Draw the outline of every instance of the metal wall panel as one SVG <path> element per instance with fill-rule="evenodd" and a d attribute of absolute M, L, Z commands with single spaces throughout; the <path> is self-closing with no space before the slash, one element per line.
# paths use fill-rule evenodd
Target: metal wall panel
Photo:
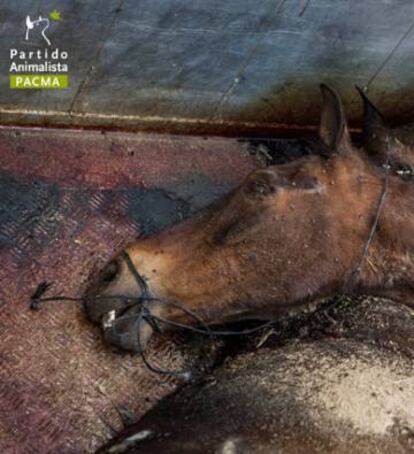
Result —
<path fill-rule="evenodd" d="M 351 122 L 357 125 L 361 110 L 353 85 L 368 86 L 369 94 L 395 122 L 411 119 L 414 73 L 413 44 L 414 3 L 409 0 L 368 0 L 363 2 L 338 0 L 242 0 L 212 1 L 154 0 L 99 2 L 95 0 L 65 2 L 59 5 L 62 21 L 52 23 L 48 33 L 53 45 L 70 51 L 70 88 L 66 90 L 12 90 L 8 88 L 9 47 L 36 49 L 44 44 L 39 33 L 34 33 L 29 43 L 24 40 L 25 16 L 47 15 L 57 4 L 49 0 L 38 2 L 25 0 L 0 5 L 0 85 L 0 120 L 4 123 L 97 126 L 199 132 L 238 133 L 279 129 L 284 125 L 311 126 L 318 123 L 319 98 L 318 85 L 322 81 L 334 85 L 344 98 Z"/>

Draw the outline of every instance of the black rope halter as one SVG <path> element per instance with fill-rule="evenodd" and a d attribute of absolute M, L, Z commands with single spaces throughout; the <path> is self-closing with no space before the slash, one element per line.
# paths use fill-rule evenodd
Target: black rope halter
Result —
<path fill-rule="evenodd" d="M 169 326 L 210 337 L 229 336 L 240 336 L 253 334 L 274 325 L 273 320 L 263 323 L 253 328 L 241 330 L 212 330 L 201 317 L 191 310 L 175 302 L 154 297 L 151 293 L 145 280 L 138 271 L 127 252 L 123 251 L 121 255 L 134 279 L 140 292 L 140 296 L 132 297 L 121 295 L 113 295 L 92 297 L 96 301 L 117 298 L 131 304 L 132 312 L 115 318 L 108 328 L 104 330 L 104 336 L 106 340 L 115 340 L 118 345 L 129 345 L 135 351 L 139 352 L 143 362 L 148 369 L 157 374 L 171 376 L 186 381 L 192 380 L 192 374 L 190 370 L 173 371 L 159 368 L 148 361 L 145 355 L 141 337 L 141 328 L 143 323 L 148 323 L 154 331 L 162 333 L 161 325 Z M 387 141 L 387 159 L 383 166 L 384 170 L 382 189 L 374 214 L 373 222 L 369 230 L 368 237 L 364 244 L 360 257 L 350 273 L 342 288 L 343 294 L 348 291 L 361 270 L 376 232 L 389 188 L 390 160 L 390 154 L 389 141 Z M 151 313 L 150 308 L 151 302 L 173 307 L 183 312 L 197 324 L 195 326 L 173 321 Z M 72 297 L 61 295 L 41 298 L 51 285 L 42 281 L 31 298 L 31 309 L 38 310 L 41 302 L 78 301 L 84 302 L 86 298 L 82 297 Z M 131 318 L 133 322 L 131 332 L 123 333 L 116 330 L 117 323 L 122 322 Z"/>
<path fill-rule="evenodd" d="M 386 142 L 387 148 L 386 162 L 382 166 L 383 174 L 382 188 L 374 214 L 372 224 L 369 230 L 368 237 L 363 246 L 362 252 L 355 266 L 351 272 L 343 287 L 342 291 L 345 295 L 349 290 L 352 284 L 360 273 L 362 269 L 362 265 L 366 260 L 369 250 L 374 238 L 384 206 L 389 189 L 389 177 L 392 169 L 391 162 L 390 141 L 388 137 Z"/>
<path fill-rule="evenodd" d="M 141 356 L 143 362 L 148 369 L 156 374 L 174 377 L 184 381 L 190 381 L 193 373 L 188 369 L 174 371 L 160 368 L 150 363 L 145 355 L 141 337 L 141 328 L 143 323 L 147 323 L 158 333 L 162 332 L 160 324 L 173 327 L 194 333 L 209 336 L 210 338 L 221 337 L 250 335 L 272 326 L 275 322 L 269 321 L 252 328 L 240 330 L 214 330 L 198 315 L 193 311 L 175 302 L 163 300 L 152 295 L 146 282 L 139 273 L 127 252 L 123 251 L 121 255 L 139 288 L 141 296 L 131 297 L 123 295 L 113 295 L 92 297 L 96 301 L 110 299 L 122 299 L 125 303 L 129 303 L 134 310 L 132 314 L 122 315 L 116 318 L 113 324 L 103 331 L 106 341 L 115 340 L 117 345 L 128 345 Z M 38 310 L 41 303 L 50 302 L 62 302 L 67 301 L 84 302 L 86 298 L 82 297 L 72 297 L 61 295 L 41 298 L 51 285 L 42 281 L 32 296 L 30 306 L 32 310 Z M 151 302 L 156 302 L 180 310 L 196 322 L 196 326 L 173 321 L 151 313 L 150 308 Z M 133 323 L 129 333 L 122 333 L 117 330 L 117 322 L 123 322 L 131 318 Z"/>

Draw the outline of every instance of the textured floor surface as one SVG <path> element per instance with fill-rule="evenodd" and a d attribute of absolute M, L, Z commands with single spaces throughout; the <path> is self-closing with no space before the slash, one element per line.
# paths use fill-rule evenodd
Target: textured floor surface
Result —
<path fill-rule="evenodd" d="M 148 233 L 188 216 L 234 186 L 260 163 L 251 153 L 251 145 L 233 140 L 112 133 L 0 128 L 0 453 L 70 453 L 91 452 L 111 437 L 110 427 L 121 428 L 120 409 L 136 420 L 158 399 L 174 389 L 175 383 L 152 375 L 145 369 L 138 357 L 116 354 L 103 345 L 99 330 L 86 321 L 81 307 L 75 304 L 48 305 L 37 312 L 29 311 L 28 300 L 40 281 L 53 282 L 49 294 L 81 295 L 91 273 L 101 268 L 115 252 L 142 232 Z M 176 366 L 186 358 L 173 343 L 156 341 L 148 355 L 157 365 Z"/>

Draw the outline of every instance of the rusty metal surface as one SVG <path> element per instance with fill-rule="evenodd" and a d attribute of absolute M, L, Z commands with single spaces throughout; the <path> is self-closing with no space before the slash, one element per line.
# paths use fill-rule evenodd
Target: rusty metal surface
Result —
<path fill-rule="evenodd" d="M 98 127 L 200 133 L 236 134 L 285 129 L 293 125 L 302 128 L 317 125 L 319 116 L 319 83 L 324 82 L 333 85 L 341 93 L 350 121 L 357 125 L 361 115 L 360 105 L 354 84 L 368 87 L 370 97 L 391 117 L 397 120 L 413 120 L 412 107 L 414 99 L 413 23 L 414 3 L 410 0 L 367 0 L 363 2 L 336 0 L 242 0 L 212 1 L 154 0 L 103 2 L 95 0 L 57 4 L 50 0 L 37 3 L 30 0 L 0 3 L 0 39 L 2 51 L 0 55 L 0 123 L 5 124 Z M 69 88 L 64 90 L 9 90 L 10 47 L 30 51 L 45 48 L 40 32 L 34 32 L 29 42 L 25 41 L 25 16 L 46 15 L 55 8 L 61 9 L 62 21 L 52 23 L 48 31 L 53 47 L 69 51 Z"/>
<path fill-rule="evenodd" d="M 40 281 L 46 280 L 54 283 L 50 293 L 81 294 L 91 272 L 101 267 L 114 252 L 143 231 L 150 232 L 189 215 L 235 185 L 259 163 L 246 150 L 246 144 L 233 140 L 123 134 L 119 133 L 103 134 L 90 132 L 1 128 L 0 134 L 0 452 L 5 453 L 71 453 L 90 452 L 111 437 L 109 426 L 120 429 L 121 421 L 117 408 L 125 409 L 135 420 L 158 399 L 174 389 L 175 383 L 149 374 L 138 357 L 116 354 L 103 345 L 99 330 L 87 322 L 81 307 L 75 304 L 46 305 L 38 312 L 29 311 L 28 299 Z M 157 364 L 173 366 L 181 363 L 186 354 L 167 341 L 154 341 L 149 356 Z"/>

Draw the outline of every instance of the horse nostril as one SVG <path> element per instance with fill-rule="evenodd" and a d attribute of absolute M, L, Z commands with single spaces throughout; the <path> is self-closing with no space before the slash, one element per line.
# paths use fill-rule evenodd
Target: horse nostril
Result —
<path fill-rule="evenodd" d="M 100 271 L 93 278 L 89 286 L 86 290 L 84 296 L 84 308 L 89 319 L 94 322 L 100 322 L 103 315 L 114 309 L 116 310 L 125 308 L 125 303 L 122 301 L 115 298 L 113 300 L 108 294 L 107 298 L 104 293 L 121 273 L 121 265 L 117 259 L 115 259 L 110 262 Z"/>
<path fill-rule="evenodd" d="M 112 261 L 106 266 L 102 272 L 100 279 L 101 283 L 109 284 L 110 282 L 114 280 L 117 275 L 119 270 L 119 266 L 117 262 L 118 261 Z"/>

